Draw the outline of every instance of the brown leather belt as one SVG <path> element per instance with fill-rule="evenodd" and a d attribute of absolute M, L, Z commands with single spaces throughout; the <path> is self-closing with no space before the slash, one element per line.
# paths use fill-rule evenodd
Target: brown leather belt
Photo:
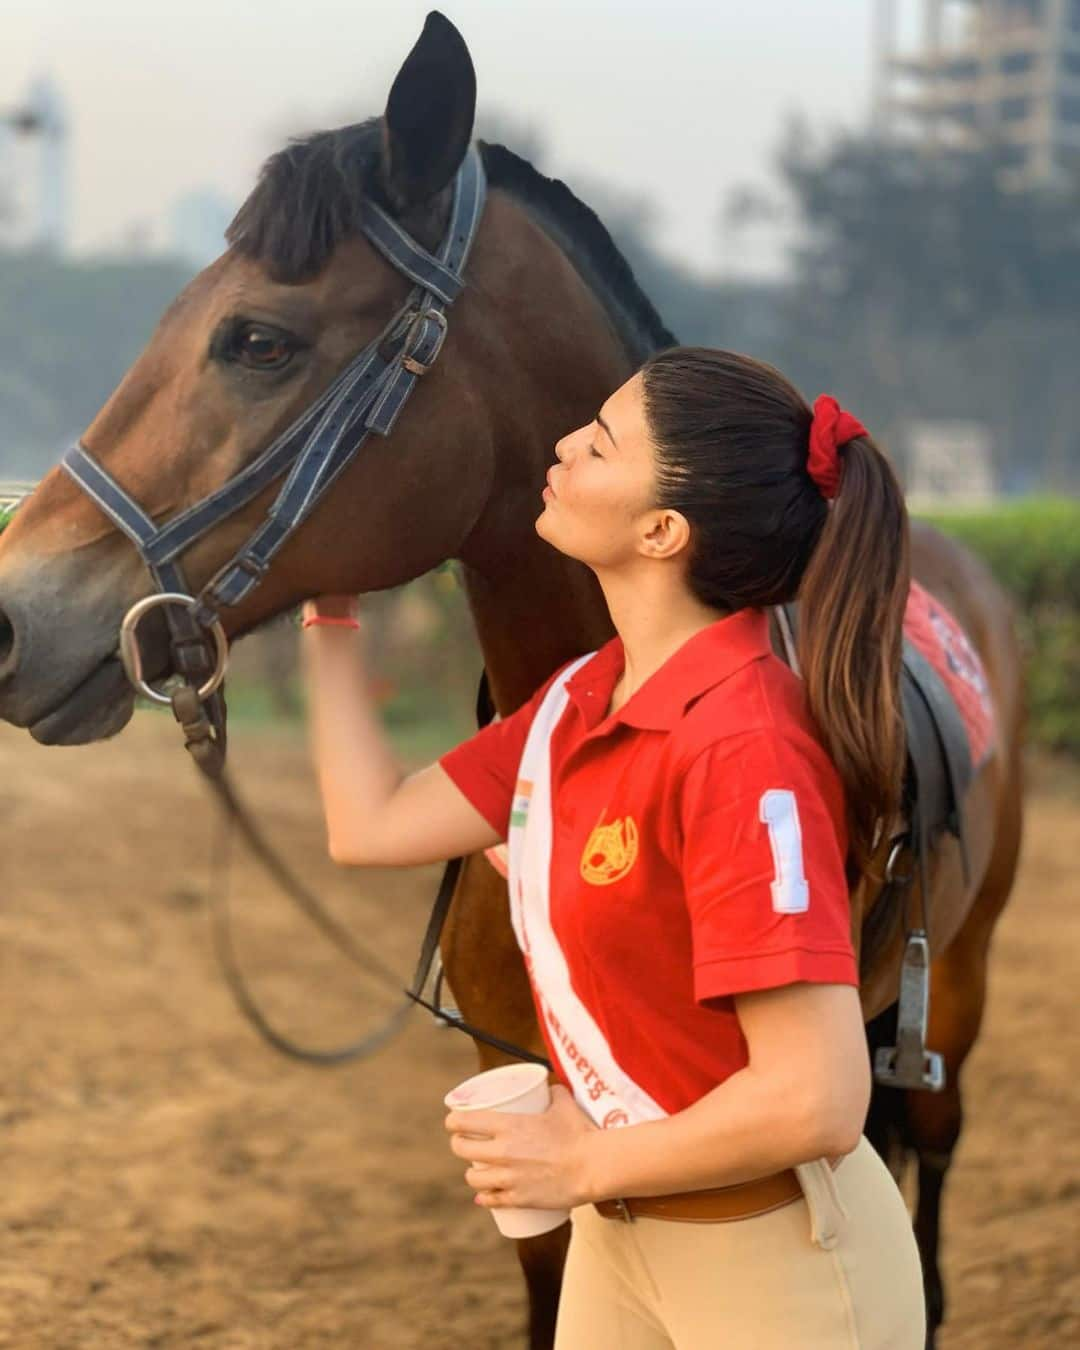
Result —
<path fill-rule="evenodd" d="M 618 1219 L 628 1222 L 639 1217 L 657 1218 L 675 1221 L 705 1223 L 735 1221 L 771 1212 L 799 1199 L 803 1192 L 795 1170 L 790 1168 L 777 1173 L 736 1185 L 658 1196 L 603 1200 L 595 1203 L 597 1212 L 607 1219 Z"/>

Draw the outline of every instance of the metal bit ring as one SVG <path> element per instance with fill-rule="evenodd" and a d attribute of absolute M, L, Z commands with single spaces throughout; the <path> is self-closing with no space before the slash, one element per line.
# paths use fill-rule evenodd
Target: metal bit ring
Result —
<path fill-rule="evenodd" d="M 132 606 L 122 620 L 120 632 L 120 656 L 129 680 L 138 692 L 157 703 L 170 706 L 172 701 L 170 696 L 157 690 L 145 680 L 137 634 L 138 622 L 151 610 L 164 604 L 179 604 L 189 608 L 196 602 L 193 597 L 181 593 L 163 592 L 145 597 Z M 213 637 L 216 649 L 216 665 L 208 680 L 196 691 L 200 701 L 206 700 L 219 688 L 225 676 L 228 657 L 228 641 L 220 620 L 216 619 L 207 631 Z"/>
<path fill-rule="evenodd" d="M 893 842 L 885 867 L 884 878 L 887 883 L 905 884 L 913 880 L 913 872 L 899 873 L 897 868 L 900 858 L 910 845 L 910 838 L 906 835 L 902 835 Z"/>

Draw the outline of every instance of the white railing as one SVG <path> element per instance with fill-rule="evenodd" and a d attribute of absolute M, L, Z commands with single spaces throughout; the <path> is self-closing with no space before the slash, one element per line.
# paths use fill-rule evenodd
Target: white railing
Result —
<path fill-rule="evenodd" d="M 13 509 L 27 496 L 33 491 L 37 484 L 29 481 L 10 481 L 0 480 L 0 511 L 7 512 Z"/>

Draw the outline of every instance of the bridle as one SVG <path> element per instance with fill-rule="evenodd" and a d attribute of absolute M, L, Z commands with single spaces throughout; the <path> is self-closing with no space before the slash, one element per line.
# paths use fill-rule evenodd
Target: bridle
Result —
<path fill-rule="evenodd" d="M 264 579 L 274 558 L 373 433 L 388 437 L 417 382 L 435 363 L 448 333 L 447 311 L 465 286 L 464 269 L 479 227 L 486 196 L 485 174 L 478 149 L 471 145 L 455 177 L 448 221 L 439 249 L 434 255 L 410 237 L 395 219 L 369 198 L 363 202 L 359 231 L 413 286 L 404 303 L 377 336 L 335 378 L 327 389 L 251 463 L 213 492 L 159 527 L 78 441 L 64 453 L 60 466 L 135 545 L 158 589 L 132 606 L 121 623 L 120 657 L 136 691 L 173 709 L 189 750 L 253 850 L 301 909 L 355 964 L 398 990 L 400 979 L 356 942 L 270 847 L 236 796 L 225 772 L 226 718 L 223 690 L 229 648 L 219 612 L 242 602 Z M 372 1053 L 395 1033 L 415 1002 L 429 1009 L 441 1024 L 455 1027 L 505 1052 L 532 1060 L 539 1057 L 470 1026 L 455 1010 L 440 1005 L 441 967 L 431 1003 L 423 995 L 437 957 L 438 942 L 463 860 L 448 861 L 406 1001 L 377 1029 L 351 1045 L 325 1051 L 298 1046 L 269 1024 L 240 976 L 223 897 L 215 895 L 215 938 L 219 958 L 240 1009 L 275 1049 L 312 1063 L 333 1064 Z M 288 469 L 288 475 L 261 525 L 195 596 L 186 581 L 179 557 L 194 543 L 255 498 Z M 145 614 L 161 606 L 166 612 L 174 674 L 182 681 L 168 694 L 145 679 L 137 629 Z M 478 720 L 485 722 L 493 716 L 484 672 L 478 699 Z"/>
<path fill-rule="evenodd" d="M 455 177 L 449 220 L 436 256 L 415 241 L 370 197 L 363 201 L 359 231 L 413 286 L 406 300 L 379 335 L 352 359 L 319 397 L 251 463 L 216 490 L 159 527 L 79 441 L 65 452 L 60 465 L 134 544 L 159 590 L 130 609 L 123 622 L 120 655 L 135 689 L 156 702 L 171 704 L 186 732 L 188 747 L 209 773 L 220 772 L 224 757 L 225 719 L 220 689 L 227 664 L 227 641 L 219 617 L 221 609 L 237 605 L 263 581 L 273 559 L 373 433 L 388 436 L 417 382 L 436 361 L 448 331 L 446 313 L 465 285 L 463 271 L 480 222 L 486 194 L 485 174 L 478 150 L 471 145 Z M 288 475 L 263 523 L 194 597 L 178 560 L 190 546 L 248 503 L 288 469 Z M 146 683 L 138 655 L 137 627 L 144 614 L 164 606 L 171 637 L 172 666 L 196 695 L 182 695 L 181 704 Z M 202 703 L 208 704 L 209 717 L 198 712 Z"/>

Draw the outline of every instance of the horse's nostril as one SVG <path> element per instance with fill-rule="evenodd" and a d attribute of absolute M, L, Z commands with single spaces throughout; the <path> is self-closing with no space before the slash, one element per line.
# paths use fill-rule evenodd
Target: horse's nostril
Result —
<path fill-rule="evenodd" d="M 9 663 L 15 646 L 15 633 L 14 628 L 4 612 L 0 609 L 0 674 Z"/>

